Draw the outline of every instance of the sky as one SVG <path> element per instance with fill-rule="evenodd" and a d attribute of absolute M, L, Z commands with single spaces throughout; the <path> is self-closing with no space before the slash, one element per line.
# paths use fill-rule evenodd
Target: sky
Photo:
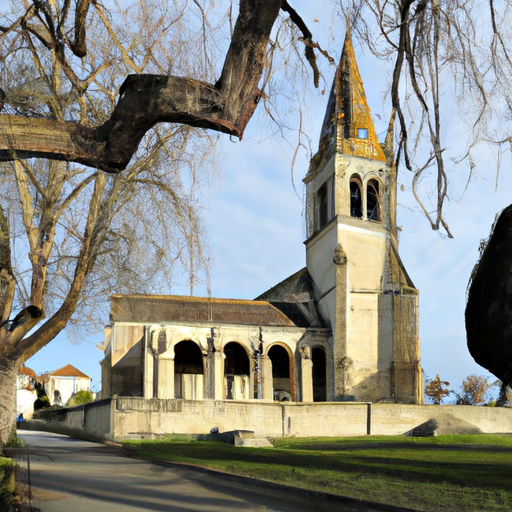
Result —
<path fill-rule="evenodd" d="M 305 266 L 305 224 L 303 212 L 303 178 L 307 172 L 309 160 L 305 152 L 299 152 L 292 177 L 293 140 L 286 141 L 279 136 L 269 136 L 268 125 L 255 115 L 241 143 L 221 135 L 220 181 L 209 191 L 203 215 L 207 227 L 211 256 L 211 289 L 213 297 L 252 299 Z M 494 156 L 490 148 L 482 148 L 476 155 L 476 170 L 466 191 L 467 169 L 464 165 L 448 169 L 452 180 L 452 199 L 446 204 L 445 217 L 455 238 L 449 239 L 431 229 L 429 223 L 413 199 L 407 177 L 403 178 L 404 190 L 398 192 L 398 224 L 401 228 L 400 239 L 400 255 L 410 276 L 420 293 L 420 338 L 424 376 L 432 378 L 437 374 L 450 383 L 450 388 L 458 390 L 464 378 L 475 373 L 495 382 L 495 377 L 474 362 L 467 349 L 464 324 L 464 313 L 467 283 L 477 259 L 480 240 L 487 238 L 496 214 L 511 203 L 512 178 L 510 161 L 505 161 L 497 181 Z M 62 334 L 25 363 L 39 374 L 71 363 L 91 377 L 93 391 L 101 389 L 100 364 L 103 354 L 95 346 L 104 339 L 101 333 L 76 346 Z M 377 114 L 385 119 L 386 103 L 379 67 L 355 43 L 356 52 L 370 107 L 374 113 L 377 132 L 382 134 L 384 124 L 378 121 Z M 311 115 L 305 128 L 315 150 L 328 97 L 317 91 L 308 99 Z M 446 143 L 456 144 L 466 128 L 455 121 L 447 129 L 453 133 Z M 329 90 L 334 70 L 333 66 L 325 75 Z M 343 28 L 337 42 L 339 55 L 345 34 Z M 173 293 L 188 293 L 184 290 L 175 289 Z M 197 295 L 206 295 L 205 290 L 198 290 Z"/>

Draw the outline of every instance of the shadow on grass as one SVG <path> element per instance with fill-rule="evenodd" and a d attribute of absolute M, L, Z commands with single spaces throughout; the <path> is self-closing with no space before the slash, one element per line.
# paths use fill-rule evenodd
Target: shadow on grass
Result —
<path fill-rule="evenodd" d="M 171 443 L 131 442 L 128 450 L 143 456 L 215 466 L 221 469 L 245 471 L 251 475 L 251 469 L 255 471 L 300 470 L 304 472 L 325 471 L 341 474 L 362 474 L 417 482 L 447 484 L 474 488 L 494 490 L 508 490 L 512 479 L 512 460 L 504 462 L 493 458 L 493 454 L 503 455 L 503 450 L 481 450 L 482 446 L 465 446 L 463 450 L 444 445 L 443 460 L 435 460 L 432 450 L 426 451 L 434 445 L 397 444 L 393 445 L 388 443 L 378 444 L 358 445 L 349 449 L 340 450 L 338 446 L 333 450 L 321 450 L 305 450 L 301 445 L 299 450 L 285 449 L 243 448 L 217 443 Z M 476 458 L 483 456 L 482 451 L 486 452 L 485 460 L 468 462 L 460 460 L 461 452 L 467 457 L 474 452 Z M 421 456 L 428 453 L 431 460 L 426 460 Z"/>

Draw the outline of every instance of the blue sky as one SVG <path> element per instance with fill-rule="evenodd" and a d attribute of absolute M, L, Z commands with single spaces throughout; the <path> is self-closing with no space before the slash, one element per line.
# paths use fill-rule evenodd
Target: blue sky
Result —
<path fill-rule="evenodd" d="M 251 121 L 243 142 L 233 141 L 222 135 L 223 158 L 220 163 L 221 178 L 217 187 L 211 189 L 203 212 L 212 254 L 211 282 L 212 296 L 251 299 L 305 266 L 305 233 L 302 198 L 302 179 L 306 172 L 309 162 L 305 152 L 299 153 L 294 172 L 295 192 L 292 182 L 291 171 L 292 151 L 290 143 L 277 136 L 269 137 L 268 128 L 258 115 Z M 423 367 L 426 376 L 434 377 L 436 373 L 451 383 L 451 388 L 458 389 L 464 377 L 474 373 L 495 379 L 473 361 L 466 347 L 464 320 L 466 288 L 471 271 L 477 260 L 480 240 L 487 237 L 496 214 L 511 202 L 512 179 L 509 154 L 502 167 L 496 191 L 495 159 L 491 148 L 482 147 L 476 155 L 476 170 L 466 193 L 467 169 L 464 165 L 448 169 L 452 182 L 452 198 L 446 205 L 445 216 L 455 238 L 448 239 L 433 231 L 414 200 L 405 173 L 399 180 L 406 190 L 398 192 L 398 223 L 402 228 L 400 239 L 400 253 L 408 272 L 420 293 L 420 335 Z M 100 361 L 102 354 L 95 345 L 103 339 L 100 334 L 79 345 L 73 344 L 62 335 L 25 363 L 39 373 L 72 364 L 90 376 L 95 390 L 100 390 Z M 372 113 L 385 119 L 390 100 L 383 95 L 385 86 L 379 66 L 365 56 L 356 43 L 356 53 Z M 315 150 L 327 100 L 317 90 L 308 97 L 310 116 L 305 127 Z M 448 128 L 445 144 L 458 145 L 464 138 L 465 127 L 455 119 Z M 329 89 L 334 70 L 333 66 L 325 72 Z M 377 133 L 382 133 L 385 125 L 375 117 Z M 345 32 L 342 28 L 337 45 L 340 53 Z M 175 289 L 172 293 L 187 293 L 185 289 Z M 205 295 L 205 290 L 198 291 L 197 295 Z"/>

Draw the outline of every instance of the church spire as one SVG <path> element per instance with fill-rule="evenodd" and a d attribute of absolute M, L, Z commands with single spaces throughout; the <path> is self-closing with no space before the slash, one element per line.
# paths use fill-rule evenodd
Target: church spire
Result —
<path fill-rule="evenodd" d="M 378 141 L 370 114 L 362 81 L 358 68 L 352 43 L 350 30 L 348 28 L 342 53 L 329 98 L 326 114 L 321 131 L 319 152 L 314 159 L 326 162 L 335 151 L 348 155 L 386 162 L 386 158 Z"/>

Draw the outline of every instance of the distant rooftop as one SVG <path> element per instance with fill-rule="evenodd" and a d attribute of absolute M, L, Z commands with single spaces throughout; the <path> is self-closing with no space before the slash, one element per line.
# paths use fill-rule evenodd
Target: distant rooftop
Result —
<path fill-rule="evenodd" d="M 46 374 L 41 375 L 41 379 L 44 380 L 51 376 L 58 376 L 75 377 L 86 378 L 92 380 L 91 378 L 70 364 L 65 366 L 58 369 L 54 371 L 45 373 Z"/>
<path fill-rule="evenodd" d="M 18 374 L 23 375 L 30 376 L 28 377 L 36 378 L 36 374 L 35 371 L 28 367 L 27 367 L 23 364 L 18 370 Z"/>

